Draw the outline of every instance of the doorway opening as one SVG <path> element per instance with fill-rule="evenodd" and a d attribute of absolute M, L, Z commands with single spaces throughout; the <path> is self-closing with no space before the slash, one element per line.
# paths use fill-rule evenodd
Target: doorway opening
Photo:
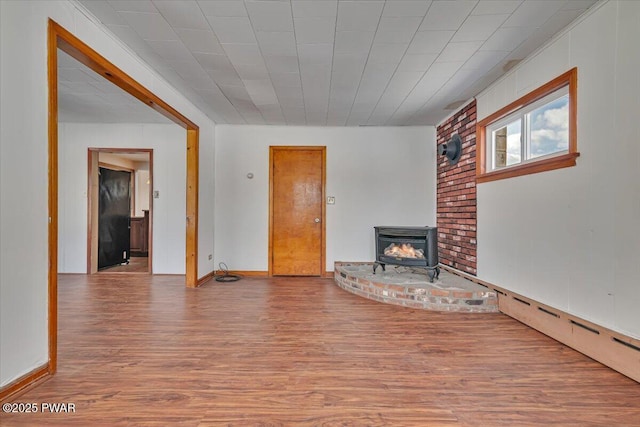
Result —
<path fill-rule="evenodd" d="M 190 120 L 67 30 L 49 18 L 48 25 L 48 111 L 49 115 L 48 130 L 48 210 L 49 217 L 48 242 L 49 267 L 48 274 L 48 310 L 49 360 L 45 370 L 39 370 L 37 376 L 29 377 L 29 382 L 33 382 L 46 375 L 53 375 L 57 369 L 58 277 L 58 223 L 59 219 L 58 194 L 59 177 L 58 170 L 58 139 L 59 135 L 58 120 L 58 58 L 59 50 L 72 57 L 151 108 L 163 115 L 186 130 L 186 224 L 185 237 L 186 243 L 185 284 L 189 287 L 198 287 L 197 261 L 198 257 L 198 193 L 199 127 Z"/>
<path fill-rule="evenodd" d="M 88 274 L 103 273 L 152 273 L 152 237 L 153 201 L 152 197 L 153 179 L 153 149 L 88 148 L 88 207 L 87 270 Z"/>

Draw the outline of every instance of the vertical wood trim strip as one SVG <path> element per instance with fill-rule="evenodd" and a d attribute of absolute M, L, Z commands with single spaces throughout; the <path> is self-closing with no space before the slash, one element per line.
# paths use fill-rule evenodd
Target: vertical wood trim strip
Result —
<path fill-rule="evenodd" d="M 187 129 L 187 191 L 186 208 L 187 212 L 186 237 L 186 285 L 189 287 L 198 287 L 197 261 L 198 227 L 198 189 L 199 167 L 199 133 L 198 129 Z"/>
<path fill-rule="evenodd" d="M 322 197 L 321 203 L 322 207 L 321 218 L 322 225 L 321 238 L 321 265 L 319 270 L 321 278 L 326 270 L 326 146 L 323 146 L 321 150 L 322 154 L 322 187 L 321 191 Z"/>
<path fill-rule="evenodd" d="M 149 211 L 148 238 L 147 246 L 148 248 L 148 273 L 151 274 L 153 273 L 152 263 L 153 257 L 153 214 L 154 210 L 153 203 L 153 181 L 154 171 L 153 167 L 154 157 L 154 150 L 150 148 L 149 155 L 149 189 L 148 193 L 149 203 Z"/>
<path fill-rule="evenodd" d="M 92 192 L 93 176 L 92 172 L 93 160 L 93 153 L 89 148 L 87 151 L 87 237 L 86 270 L 86 274 L 91 274 L 91 268 L 92 264 L 91 261 L 92 253 L 91 249 L 92 237 L 92 211 L 93 207 Z"/>
<path fill-rule="evenodd" d="M 574 68 L 568 72 L 569 90 L 569 143 L 568 145 L 569 153 L 577 153 L 577 101 L 578 91 L 577 87 L 578 81 L 577 68 Z"/>
<path fill-rule="evenodd" d="M 271 146 L 269 148 L 269 223 L 268 256 L 268 276 L 271 277 L 273 276 L 273 211 L 274 207 L 273 202 L 273 181 L 274 175 L 273 171 L 274 163 L 274 149 L 277 147 Z"/>
<path fill-rule="evenodd" d="M 50 20 L 48 26 L 48 108 L 49 112 L 48 119 L 48 220 L 48 319 L 49 362 L 48 367 L 49 374 L 55 374 L 57 367 L 57 300 L 58 244 L 58 109 L 57 52 L 58 44 L 56 28 L 55 24 Z"/>

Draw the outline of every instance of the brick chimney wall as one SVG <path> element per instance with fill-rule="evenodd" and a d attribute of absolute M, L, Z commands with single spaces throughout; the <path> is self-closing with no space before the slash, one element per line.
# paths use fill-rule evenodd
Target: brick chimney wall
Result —
<path fill-rule="evenodd" d="M 437 216 L 439 259 L 441 263 L 473 275 L 477 275 L 476 253 L 476 229 L 477 225 L 476 186 L 475 178 L 476 172 L 476 101 L 474 100 L 437 127 L 437 145 L 446 143 L 455 133 L 459 134 L 462 140 L 462 155 L 458 163 L 453 166 L 449 165 L 448 159 L 444 156 L 437 156 Z"/>

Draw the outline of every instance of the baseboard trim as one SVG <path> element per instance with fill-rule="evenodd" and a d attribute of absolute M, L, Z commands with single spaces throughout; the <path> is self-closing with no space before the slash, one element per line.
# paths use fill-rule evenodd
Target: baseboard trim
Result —
<path fill-rule="evenodd" d="M 334 276 L 334 271 L 325 271 L 322 277 L 327 278 L 333 278 Z"/>
<path fill-rule="evenodd" d="M 48 363 L 40 367 L 35 369 L 3 387 L 0 390 L 0 402 L 4 402 L 15 397 L 42 382 L 43 382 L 51 377 L 49 370 L 49 365 Z"/>
<path fill-rule="evenodd" d="M 198 287 L 202 285 L 212 279 L 213 279 L 214 275 L 215 275 L 215 271 L 211 271 L 213 272 L 208 273 L 198 280 L 196 287 Z"/>
<path fill-rule="evenodd" d="M 263 277 L 265 278 L 269 276 L 267 271 L 255 271 L 233 270 L 229 270 L 228 273 L 231 274 L 238 275 L 244 277 Z M 217 270 L 216 272 L 215 270 L 215 275 L 221 275 L 225 273 L 221 270 Z"/>
<path fill-rule="evenodd" d="M 527 297 L 520 295 L 447 266 L 441 264 L 441 268 L 493 290 L 497 293 L 501 312 L 546 335 L 570 347 L 640 383 L 640 340 L 630 337 L 563 311 L 546 305 Z"/>

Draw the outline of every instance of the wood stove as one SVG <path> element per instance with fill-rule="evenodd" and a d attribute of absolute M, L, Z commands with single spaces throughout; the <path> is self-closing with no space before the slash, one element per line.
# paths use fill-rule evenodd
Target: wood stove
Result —
<path fill-rule="evenodd" d="M 375 226 L 376 260 L 373 266 L 374 275 L 378 266 L 382 266 L 384 272 L 386 264 L 426 269 L 430 282 L 439 276 L 437 236 L 437 227 L 408 227 L 386 226 Z"/>

